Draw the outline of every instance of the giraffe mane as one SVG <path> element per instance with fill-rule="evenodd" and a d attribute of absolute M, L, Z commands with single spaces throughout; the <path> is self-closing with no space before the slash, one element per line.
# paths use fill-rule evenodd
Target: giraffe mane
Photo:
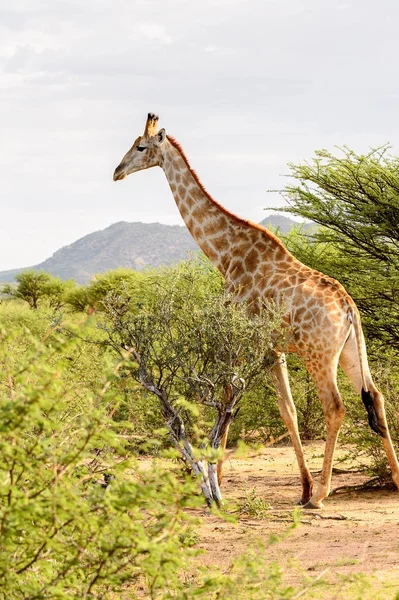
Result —
<path fill-rule="evenodd" d="M 270 239 L 283 248 L 287 253 L 287 250 L 280 239 L 273 233 L 263 226 L 242 218 L 227 209 L 213 198 L 204 186 L 195 170 L 191 166 L 189 161 L 181 145 L 174 137 L 167 135 L 166 137 L 173 147 L 178 151 L 185 163 L 191 174 L 202 191 L 217 208 L 236 222 L 262 232 Z"/>

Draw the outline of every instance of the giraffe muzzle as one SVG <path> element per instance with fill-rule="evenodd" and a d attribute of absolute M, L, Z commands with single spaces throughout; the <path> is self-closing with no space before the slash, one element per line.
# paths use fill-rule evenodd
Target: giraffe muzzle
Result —
<path fill-rule="evenodd" d="M 125 165 L 121 164 L 115 169 L 113 176 L 113 180 L 116 181 L 124 179 L 126 177 L 126 173 L 124 171 Z"/>

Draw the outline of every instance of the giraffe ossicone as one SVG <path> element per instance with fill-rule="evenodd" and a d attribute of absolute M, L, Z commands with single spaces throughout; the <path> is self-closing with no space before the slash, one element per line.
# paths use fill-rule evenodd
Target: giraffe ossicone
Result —
<path fill-rule="evenodd" d="M 285 319 L 294 333 L 287 351 L 297 353 L 302 359 L 315 384 L 323 409 L 326 421 L 326 441 L 322 471 L 316 490 L 313 492 L 313 479 L 307 466 L 299 434 L 296 410 L 292 398 L 284 354 L 276 352 L 276 361 L 273 369 L 280 413 L 290 435 L 299 465 L 302 487 L 301 504 L 307 508 L 320 508 L 330 491 L 333 457 L 338 435 L 345 413 L 345 408 L 337 386 L 337 369 L 339 364 L 350 379 L 365 405 L 371 428 L 381 436 L 395 484 L 399 489 L 399 466 L 387 425 L 383 396 L 374 384 L 368 365 L 366 349 L 358 308 L 340 283 L 304 265 L 293 256 L 276 236 L 263 227 L 236 216 L 214 200 L 206 190 L 190 165 L 179 143 L 162 129 L 158 130 L 158 117 L 149 113 L 143 135 L 137 138 L 114 172 L 114 181 L 120 180 L 135 172 L 157 166 L 163 169 L 178 208 L 187 227 L 199 246 L 224 277 L 227 290 L 240 299 L 247 299 L 257 307 L 272 300 L 285 310 Z M 221 464 L 217 472 L 221 480 Z M 227 431 L 221 444 L 226 443 Z"/>

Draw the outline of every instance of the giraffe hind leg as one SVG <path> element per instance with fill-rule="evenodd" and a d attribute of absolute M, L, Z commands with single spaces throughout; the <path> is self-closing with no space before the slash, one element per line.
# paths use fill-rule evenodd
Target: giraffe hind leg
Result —
<path fill-rule="evenodd" d="M 367 365 L 364 366 L 366 383 L 368 388 L 367 393 L 363 388 L 363 384 L 356 342 L 353 335 L 348 340 L 343 349 L 339 360 L 339 364 L 351 381 L 358 394 L 360 394 L 367 410 L 370 428 L 381 436 L 391 470 L 393 481 L 399 490 L 399 465 L 389 432 L 386 416 L 383 396 L 375 385 L 373 381 Z"/>
<path fill-rule="evenodd" d="M 326 421 L 326 441 L 321 475 L 316 492 L 312 496 L 304 508 L 308 509 L 323 508 L 323 500 L 330 494 L 333 460 L 334 454 L 340 428 L 346 411 L 337 387 L 336 380 L 336 365 L 332 365 L 330 369 L 329 375 L 322 377 L 316 370 L 313 374 L 311 368 L 309 371 L 313 377 L 324 412 Z"/>
<path fill-rule="evenodd" d="M 359 354 L 355 335 L 353 329 L 341 352 L 339 359 L 339 364 L 351 381 L 356 391 L 360 394 L 368 415 L 369 425 L 373 431 L 382 437 L 386 437 L 386 428 L 384 419 L 381 420 L 377 414 L 376 405 L 378 405 L 378 398 L 376 397 L 379 393 L 371 377 L 367 364 L 364 366 L 366 382 L 369 389 L 366 391 L 363 386 L 363 380 Z"/>
<path fill-rule="evenodd" d="M 378 429 L 377 433 L 381 436 L 384 447 L 388 460 L 391 471 L 392 478 L 397 488 L 399 489 L 399 463 L 392 442 L 387 422 L 383 396 L 375 386 L 370 384 L 369 387 L 369 393 L 371 397 L 374 411 L 376 415 L 376 420 Z"/>

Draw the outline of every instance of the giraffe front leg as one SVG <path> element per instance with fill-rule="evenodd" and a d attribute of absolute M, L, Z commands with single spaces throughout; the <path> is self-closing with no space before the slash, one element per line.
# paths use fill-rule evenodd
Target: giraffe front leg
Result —
<path fill-rule="evenodd" d="M 335 376 L 333 381 L 326 385 L 324 381 L 322 388 L 316 384 L 323 407 L 326 420 L 326 442 L 322 470 L 319 482 L 316 491 L 304 506 L 305 509 L 319 509 L 323 508 L 323 500 L 330 494 L 333 460 L 336 444 L 340 428 L 346 411 L 335 382 Z"/>
<path fill-rule="evenodd" d="M 281 417 L 288 430 L 294 449 L 300 471 L 302 490 L 302 494 L 301 499 L 296 503 L 299 505 L 304 505 L 308 503 L 312 494 L 313 486 L 313 480 L 310 472 L 307 466 L 299 434 L 297 415 L 296 409 L 292 397 L 289 382 L 285 355 L 281 354 L 277 358 L 276 362 L 273 368 L 273 376 L 277 393 L 278 404 Z"/>

